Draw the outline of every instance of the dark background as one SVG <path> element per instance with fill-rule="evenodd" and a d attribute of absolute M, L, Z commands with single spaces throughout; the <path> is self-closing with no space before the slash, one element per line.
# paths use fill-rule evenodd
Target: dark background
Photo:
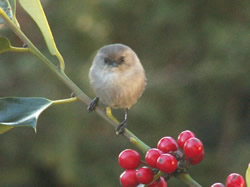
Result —
<path fill-rule="evenodd" d="M 204 161 L 200 164 L 190 168 L 190 175 L 205 187 L 219 181 L 224 182 L 228 174 L 235 172 L 245 175 L 250 156 L 248 108 L 249 90 L 249 66 L 247 66 L 249 49 L 249 28 L 247 24 L 249 16 L 249 8 L 247 0 L 175 1 L 168 0 L 162 1 L 142 0 L 132 1 L 96 0 L 70 1 L 66 0 L 54 1 L 47 0 L 42 2 L 58 47 L 66 62 L 66 74 L 93 99 L 94 95 L 88 83 L 88 72 L 95 51 L 104 45 L 112 43 L 124 43 L 136 51 L 144 66 L 148 80 L 148 85 L 143 95 L 135 106 L 131 108 L 129 115 L 129 129 L 150 146 L 155 147 L 160 138 L 167 135 L 176 138 L 181 131 L 188 129 L 193 131 L 203 142 L 206 153 Z M 86 110 L 86 106 L 81 103 L 73 103 L 49 108 L 39 118 L 36 135 L 31 128 L 16 128 L 0 136 L 0 186 L 80 186 L 115 187 L 119 186 L 119 175 L 123 170 L 118 166 L 117 157 L 120 151 L 127 148 L 135 148 L 125 138 L 116 136 L 113 127 L 94 113 L 89 114 Z M 0 55 L 0 97 L 9 96 L 29 97 L 36 96 L 52 99 L 60 99 L 70 97 L 71 91 L 36 58 L 29 54 L 5 53 Z M 22 29 L 42 52 L 56 62 L 55 57 L 50 57 L 40 33 L 35 24 L 18 5 L 17 17 Z M 22 46 L 20 40 L 7 28 L 1 25 L 0 34 L 9 38 L 14 46 Z M 170 186 L 186 186 L 174 178 L 168 182 Z M 118 118 L 122 119 L 123 111 L 116 111 Z"/>

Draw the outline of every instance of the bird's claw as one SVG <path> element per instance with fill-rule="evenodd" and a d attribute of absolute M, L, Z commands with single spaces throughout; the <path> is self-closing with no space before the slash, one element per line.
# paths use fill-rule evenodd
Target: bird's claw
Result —
<path fill-rule="evenodd" d="M 95 97 L 87 108 L 88 111 L 90 112 L 94 111 L 97 105 L 98 105 L 99 99 L 98 97 Z"/>
<path fill-rule="evenodd" d="M 123 120 L 125 121 L 122 121 L 116 129 L 116 134 L 119 135 L 123 134 L 127 125 L 127 119 Z"/>

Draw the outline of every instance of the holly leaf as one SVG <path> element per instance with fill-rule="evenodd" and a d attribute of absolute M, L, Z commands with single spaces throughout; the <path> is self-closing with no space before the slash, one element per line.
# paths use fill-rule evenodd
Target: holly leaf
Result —
<path fill-rule="evenodd" d="M 57 48 L 50 28 L 45 14 L 41 4 L 40 1 L 41 0 L 19 0 L 20 5 L 22 6 L 24 10 L 28 13 L 38 26 L 40 30 L 41 31 L 46 43 L 49 50 L 52 55 L 56 55 L 59 53 Z"/>
<path fill-rule="evenodd" d="M 2 36 L 0 36 L 0 53 L 1 53 L 11 50 L 11 46 L 10 41 L 6 38 Z"/>
<path fill-rule="evenodd" d="M 12 21 L 13 19 L 13 15 L 12 8 L 10 4 L 9 0 L 1 0 L 0 3 L 0 7 L 7 15 Z M 4 24 L 4 20 L 0 17 L 0 24 Z"/>
<path fill-rule="evenodd" d="M 16 25 L 20 28 L 20 26 L 17 19 L 16 18 L 16 0 L 9 0 L 9 3 L 12 9 L 13 20 Z"/>
<path fill-rule="evenodd" d="M 249 162 L 248 167 L 246 173 L 246 177 L 245 175 L 246 179 L 246 182 L 247 186 L 250 186 L 250 164 Z"/>
<path fill-rule="evenodd" d="M 20 127 L 25 126 L 32 127 L 36 132 L 36 127 L 38 118 L 42 112 L 48 108 L 53 103 L 52 101 L 45 98 L 33 97 L 28 98 L 24 97 L 3 97 L 5 98 L 0 98 L 0 134 L 1 134 L 15 127 Z"/>
<path fill-rule="evenodd" d="M 10 5 L 12 9 L 12 13 L 14 17 L 16 14 L 16 0 L 8 0 Z"/>

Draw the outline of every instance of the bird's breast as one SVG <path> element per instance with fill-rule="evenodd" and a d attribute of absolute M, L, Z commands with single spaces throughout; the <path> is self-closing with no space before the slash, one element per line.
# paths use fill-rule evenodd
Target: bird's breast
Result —
<path fill-rule="evenodd" d="M 98 73 L 95 78 L 92 78 L 92 87 L 93 87 L 97 97 L 99 97 L 102 103 L 111 107 L 116 108 L 129 108 L 134 104 L 135 104 L 137 100 L 141 95 L 144 89 L 145 85 L 145 76 L 143 71 L 143 74 L 141 74 L 128 72 L 109 72 L 103 71 L 102 73 Z"/>

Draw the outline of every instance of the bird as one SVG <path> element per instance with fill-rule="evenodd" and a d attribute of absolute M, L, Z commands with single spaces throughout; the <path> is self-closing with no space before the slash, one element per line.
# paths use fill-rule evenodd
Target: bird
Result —
<path fill-rule="evenodd" d="M 96 96 L 92 101 L 88 107 L 88 111 L 94 111 L 99 102 L 103 103 L 105 106 L 110 107 L 114 109 L 125 109 L 125 114 L 124 119 L 119 125 L 116 129 L 117 134 L 122 134 L 127 125 L 128 117 L 128 111 L 137 101 L 141 96 L 145 89 L 147 82 L 144 69 L 137 55 L 129 46 L 118 43 L 106 45 L 99 49 L 94 59 L 90 68 L 89 74 L 89 78 L 90 84 Z"/>

